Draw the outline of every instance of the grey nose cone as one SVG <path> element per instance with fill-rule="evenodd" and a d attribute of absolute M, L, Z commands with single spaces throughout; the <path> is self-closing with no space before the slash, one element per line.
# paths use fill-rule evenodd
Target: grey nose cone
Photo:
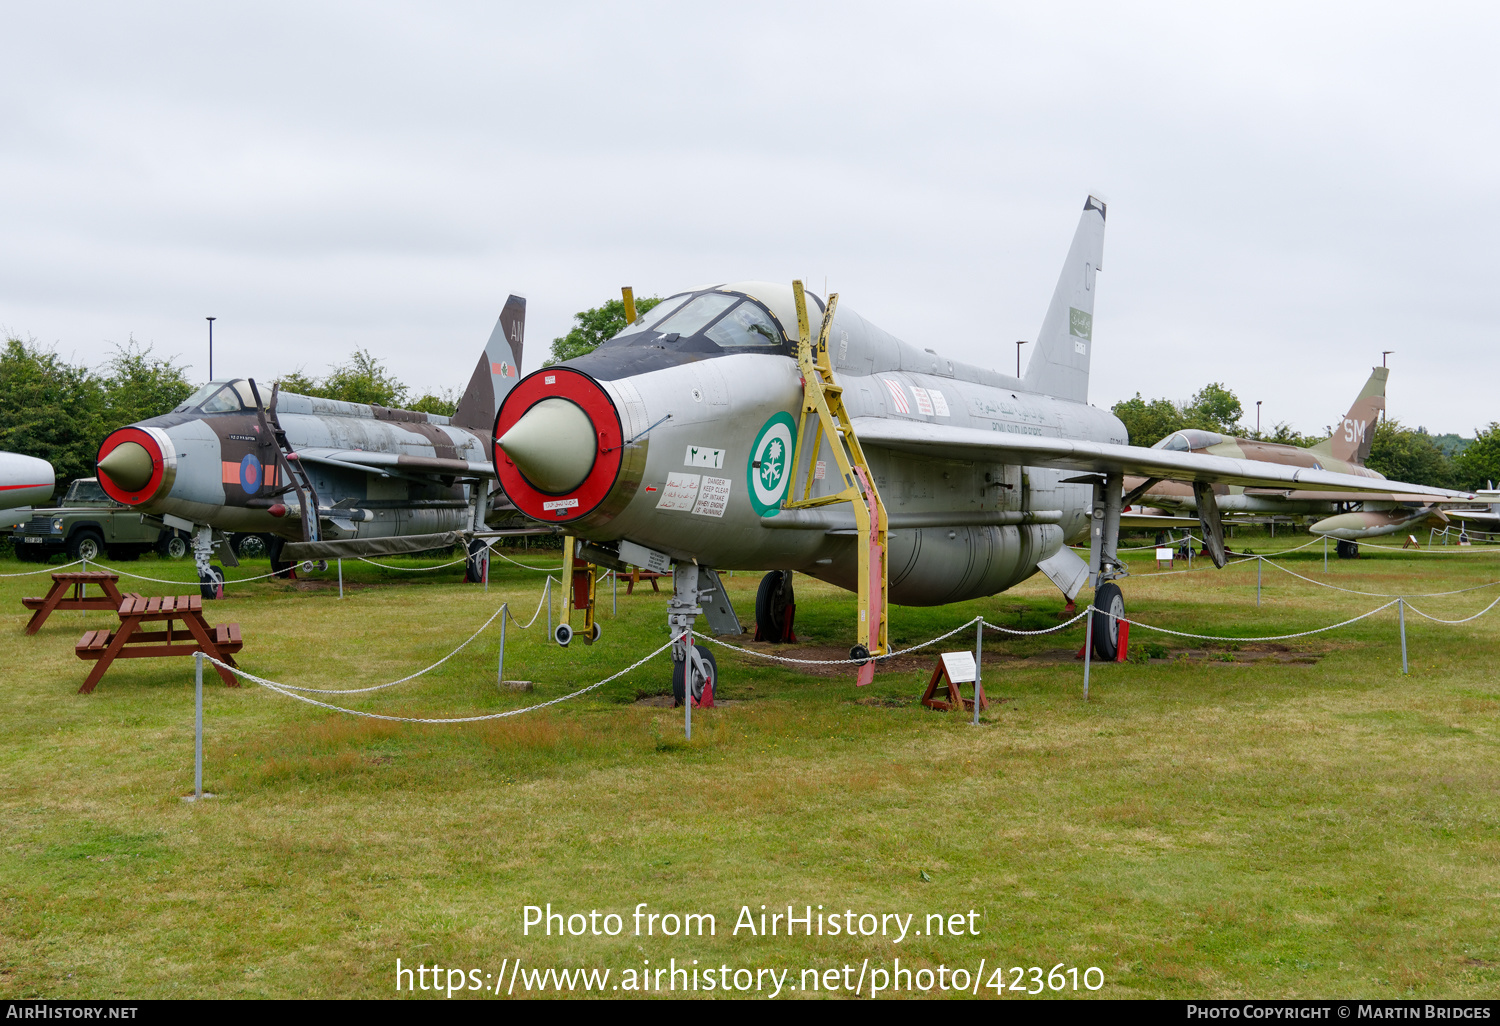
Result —
<path fill-rule="evenodd" d="M 598 442 L 592 422 L 580 407 L 570 401 L 555 397 L 536 402 L 496 443 L 534 486 L 545 492 L 564 493 L 574 490 L 585 480 L 594 463 Z"/>
<path fill-rule="evenodd" d="M 151 454 L 137 442 L 128 441 L 120 444 L 98 463 L 98 471 L 104 474 L 120 488 L 133 492 L 145 486 L 150 480 L 154 469 Z"/>

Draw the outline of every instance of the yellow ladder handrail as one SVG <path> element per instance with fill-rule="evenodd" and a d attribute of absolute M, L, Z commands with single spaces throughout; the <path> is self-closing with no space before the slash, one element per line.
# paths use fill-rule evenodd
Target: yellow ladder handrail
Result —
<path fill-rule="evenodd" d="M 871 656 L 888 652 L 888 520 L 886 510 L 842 399 L 843 388 L 835 381 L 828 356 L 828 340 L 838 300 L 837 294 L 829 295 L 816 343 L 812 341 L 803 282 L 795 279 L 793 285 L 799 333 L 797 357 L 804 388 L 795 453 L 791 468 L 794 475 L 805 454 L 808 461 L 800 499 L 794 484 L 782 506 L 788 509 L 807 508 L 845 501 L 851 501 L 859 534 L 858 552 L 859 642 Z M 811 496 L 818 454 L 825 434 L 829 440 L 844 487 L 835 493 L 816 497 Z M 859 683 L 867 683 L 873 679 L 873 662 L 861 666 Z M 809 415 L 816 415 L 809 435 Z"/>

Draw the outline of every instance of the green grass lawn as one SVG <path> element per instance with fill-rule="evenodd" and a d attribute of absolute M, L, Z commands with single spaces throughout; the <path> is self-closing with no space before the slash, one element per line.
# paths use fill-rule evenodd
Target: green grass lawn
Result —
<path fill-rule="evenodd" d="M 391 996 L 397 962 L 499 972 L 506 958 L 533 967 L 633 969 L 669 963 L 792 970 L 871 966 L 1100 967 L 1106 996 L 1492 997 L 1500 985 L 1500 757 L 1500 610 L 1458 627 L 1406 616 L 1412 674 L 1403 677 L 1394 608 L 1339 631 L 1271 645 L 1193 642 L 1136 631 L 1132 644 L 1152 661 L 1093 667 L 1090 701 L 1082 702 L 1081 629 L 1024 641 L 986 635 L 985 681 L 994 704 L 979 727 L 915 704 L 939 648 L 973 647 L 972 633 L 887 666 L 871 688 L 856 689 L 852 671 L 805 672 L 717 649 L 725 708 L 695 711 L 693 741 L 682 740 L 682 711 L 640 701 L 670 689 L 666 656 L 578 700 L 508 719 L 450 727 L 355 719 L 259 689 L 205 681 L 205 788 L 220 797 L 192 805 L 192 660 L 118 661 L 91 696 L 75 694 L 89 667 L 72 653 L 78 635 L 113 616 L 62 612 L 30 638 L 18 598 L 46 590 L 37 577 L 0 579 L 0 607 L 11 611 L 0 649 L 0 993 L 7 997 Z M 544 576 L 497 560 L 489 590 L 461 583 L 461 566 L 422 575 L 346 562 L 342 602 L 331 573 L 232 587 L 210 618 L 242 624 L 247 670 L 282 682 L 327 688 L 367 686 L 403 676 L 447 654 L 507 599 L 529 619 Z M 497 712 L 560 696 L 616 671 L 667 640 L 664 594 L 620 589 L 617 617 L 603 591 L 601 643 L 558 650 L 535 629 L 508 631 L 507 676 L 537 681 L 531 694 L 497 688 L 495 628 L 430 675 L 383 692 L 322 698 L 352 708 L 415 717 Z M 1150 552 L 1134 555 L 1124 590 L 1130 615 L 1177 630 L 1244 637 L 1306 630 L 1343 620 L 1386 601 L 1324 589 L 1267 569 L 1257 609 L 1254 565 L 1151 578 Z M 1500 579 L 1500 552 L 1430 555 L 1365 549 L 1366 558 L 1328 565 L 1317 546 L 1283 557 L 1287 566 L 1316 579 L 1373 592 L 1436 592 Z M 977 936 L 731 937 L 741 906 L 865 913 L 976 913 Z M 1040 576 L 1004 596 L 937 609 L 894 608 L 892 643 L 913 645 L 982 613 L 994 623 L 1032 630 L 1057 623 L 1062 597 Z M 799 576 L 796 651 L 837 657 L 853 642 L 854 597 Z M 522 907 L 550 903 L 557 910 L 625 915 L 621 937 L 522 936 Z M 629 913 L 642 901 L 653 911 L 714 913 L 716 937 L 632 937 Z M 1468 616 L 1500 590 L 1416 601 L 1436 616 Z M 190 565 L 145 559 L 119 568 L 189 581 Z M 752 620 L 756 574 L 728 581 L 742 619 Z M 1233 539 L 1262 553 L 1305 543 L 1299 536 Z M 144 594 L 184 593 L 190 588 L 144 583 Z M 34 568 L 0 559 L 0 574 Z M 266 572 L 249 561 L 230 577 Z"/>

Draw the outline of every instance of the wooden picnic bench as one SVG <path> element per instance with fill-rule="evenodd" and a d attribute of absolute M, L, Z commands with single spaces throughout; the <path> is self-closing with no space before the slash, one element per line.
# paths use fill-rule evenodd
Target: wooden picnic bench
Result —
<path fill-rule="evenodd" d="M 627 595 L 633 594 L 633 590 L 636 584 L 642 581 L 649 581 L 654 592 L 660 592 L 658 579 L 671 575 L 656 572 L 646 571 L 633 567 L 627 582 Z"/>
<path fill-rule="evenodd" d="M 80 693 L 90 693 L 116 658 L 147 658 L 191 655 L 200 651 L 231 666 L 236 666 L 231 654 L 243 648 L 239 624 L 231 623 L 210 627 L 203 616 L 201 594 L 183 596 L 124 596 L 117 610 L 121 625 L 115 631 L 97 630 L 86 632 L 74 648 L 80 659 L 98 661 L 80 689 Z M 227 686 L 239 686 L 236 677 L 225 668 L 214 666 Z M 166 628 L 161 630 L 143 630 L 142 623 L 166 621 Z M 181 620 L 181 629 L 172 625 Z"/>
<path fill-rule="evenodd" d="M 61 572 L 52 574 L 53 585 L 45 597 L 27 597 L 20 599 L 24 607 L 35 611 L 25 629 L 27 636 L 37 633 L 54 610 L 117 610 L 124 599 L 117 587 L 118 575 L 111 572 Z M 89 585 L 96 585 L 103 591 L 102 595 L 87 595 L 86 590 Z"/>

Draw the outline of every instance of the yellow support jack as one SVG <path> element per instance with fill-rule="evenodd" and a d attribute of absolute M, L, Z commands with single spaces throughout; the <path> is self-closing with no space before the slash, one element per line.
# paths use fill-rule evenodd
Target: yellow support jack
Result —
<path fill-rule="evenodd" d="M 793 469 L 794 474 L 806 455 L 806 476 L 798 498 L 795 486 L 783 505 L 786 509 L 808 508 L 846 501 L 852 504 L 859 534 L 858 559 L 859 644 L 851 650 L 851 658 L 861 659 L 857 682 L 860 686 L 873 682 L 874 662 L 869 657 L 888 653 L 888 584 L 887 561 L 888 521 L 884 506 L 842 400 L 842 388 L 834 379 L 828 353 L 828 340 L 839 296 L 829 295 L 818 339 L 812 340 L 803 283 L 796 279 L 793 283 L 799 332 L 798 361 L 804 388 Z M 828 438 L 844 487 L 834 494 L 812 497 L 818 455 L 824 435 Z M 815 417 L 809 436 L 809 416 Z"/>
<path fill-rule="evenodd" d="M 565 648 L 576 634 L 586 645 L 590 645 L 600 637 L 602 630 L 595 618 L 598 574 L 596 564 L 574 559 L 578 541 L 573 536 L 565 536 L 562 571 L 564 608 L 560 612 L 559 621 L 554 640 Z M 574 610 L 584 610 L 584 621 L 581 633 L 571 628 Z"/>

